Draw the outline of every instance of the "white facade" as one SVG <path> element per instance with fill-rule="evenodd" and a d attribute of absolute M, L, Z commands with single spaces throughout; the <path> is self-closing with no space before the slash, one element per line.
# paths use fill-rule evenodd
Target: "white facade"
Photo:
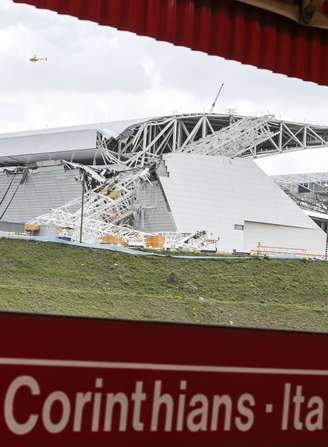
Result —
<path fill-rule="evenodd" d="M 257 250 L 257 247 L 268 247 L 268 252 L 271 254 L 289 253 L 294 254 L 302 254 L 304 249 L 308 255 L 323 255 L 324 253 L 326 235 L 318 226 L 314 229 L 302 228 L 253 222 L 245 222 L 244 233 L 244 248 L 246 252 L 253 250 Z"/>
<path fill-rule="evenodd" d="M 96 147 L 96 137 L 98 129 L 106 134 L 116 137 L 130 126 L 138 123 L 143 120 L 133 120 L 117 121 L 104 123 L 56 128 L 31 131 L 0 134 L 0 166 L 26 164 L 39 161 L 50 160 L 60 160 L 65 159 L 69 161 L 77 161 L 92 160 L 95 155 Z"/>
<path fill-rule="evenodd" d="M 245 251 L 256 250 L 258 243 L 264 246 L 277 247 L 289 249 L 305 250 L 311 254 L 324 254 L 326 235 L 252 160 L 238 158 L 234 159 L 188 154 L 176 153 L 164 155 L 164 160 L 167 174 L 160 174 L 159 178 L 178 232 L 187 233 L 203 230 L 213 233 L 219 240 L 218 248 L 222 251 Z"/>

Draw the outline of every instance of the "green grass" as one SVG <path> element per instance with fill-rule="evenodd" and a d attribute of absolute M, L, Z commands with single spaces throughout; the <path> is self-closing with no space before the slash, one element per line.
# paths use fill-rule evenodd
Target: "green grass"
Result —
<path fill-rule="evenodd" d="M 87 249 L 56 244 L 16 240 L 0 239 L 0 310 L 148 320 L 174 321 L 262 327 L 287 328 L 321 331 L 328 331 L 328 263 L 302 260 L 236 259 L 212 260 L 182 260 L 170 258 L 132 256 L 106 251 Z"/>

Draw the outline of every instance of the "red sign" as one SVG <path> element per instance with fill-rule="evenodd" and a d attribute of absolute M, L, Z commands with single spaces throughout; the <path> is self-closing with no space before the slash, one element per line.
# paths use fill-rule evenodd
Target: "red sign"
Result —
<path fill-rule="evenodd" d="M 277 331 L 118 321 L 8 314 L 0 314 L 0 439 L 3 446 L 63 446 L 98 447 L 154 446 L 159 447 L 192 446 L 266 446 L 328 446 L 328 335 Z"/>

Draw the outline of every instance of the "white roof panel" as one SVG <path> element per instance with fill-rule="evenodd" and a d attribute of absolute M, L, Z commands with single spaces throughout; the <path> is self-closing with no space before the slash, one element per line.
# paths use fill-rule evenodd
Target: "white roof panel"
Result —
<path fill-rule="evenodd" d="M 165 155 L 165 164 L 169 173 L 168 177 L 160 177 L 165 193 L 169 202 L 178 231 L 183 232 L 191 232 L 203 229 L 215 232 L 226 222 L 243 225 L 245 221 L 249 221 L 306 228 L 318 228 L 316 224 L 275 184 L 273 180 L 262 171 L 251 159 L 215 157 L 189 154 L 176 153 Z"/>
<path fill-rule="evenodd" d="M 19 164 L 26 163 L 48 159 L 62 159 L 75 160 L 92 159 L 96 145 L 96 136 L 97 130 L 102 130 L 115 138 L 122 133 L 125 129 L 142 121 L 140 118 L 133 120 L 117 121 L 111 122 L 67 127 L 1 134 L 0 135 L 0 165 Z"/>
<path fill-rule="evenodd" d="M 220 249 L 224 251 L 239 250 L 245 250 L 246 233 L 249 233 L 249 222 L 255 224 L 256 229 L 252 249 L 255 249 L 257 243 L 265 241 L 265 245 L 276 245 L 290 247 L 295 239 L 301 247 L 305 247 L 312 253 L 318 253 L 323 250 L 325 238 L 324 232 L 281 189 L 278 185 L 257 166 L 253 160 L 238 158 L 233 159 L 191 154 L 173 153 L 165 155 L 164 159 L 166 170 L 161 170 L 159 177 L 178 232 L 185 233 L 193 233 L 199 231 L 205 231 L 212 233 L 212 237 L 219 238 Z"/>

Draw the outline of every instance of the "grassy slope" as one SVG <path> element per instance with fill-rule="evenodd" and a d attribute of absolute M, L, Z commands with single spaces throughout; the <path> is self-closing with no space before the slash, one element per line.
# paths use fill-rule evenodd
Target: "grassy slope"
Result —
<path fill-rule="evenodd" d="M 0 310 L 6 310 L 137 319 L 148 319 L 206 323 L 243 325 L 316 330 L 328 330 L 328 263 L 305 261 L 287 261 L 260 259 L 242 260 L 181 260 L 151 257 L 138 257 L 109 252 L 33 242 L 0 239 Z"/>

